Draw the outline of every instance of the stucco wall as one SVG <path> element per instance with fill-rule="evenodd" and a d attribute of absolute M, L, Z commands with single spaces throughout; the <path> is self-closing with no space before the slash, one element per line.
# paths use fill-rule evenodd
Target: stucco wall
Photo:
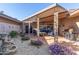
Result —
<path fill-rule="evenodd" d="M 0 34 L 9 34 L 9 32 L 14 31 L 20 32 L 21 31 L 20 24 L 20 23 L 15 22 L 5 18 L 0 17 Z"/>
<path fill-rule="evenodd" d="M 0 22 L 3 22 L 11 24 L 19 25 L 21 24 L 14 21 L 12 21 L 6 18 L 0 17 Z"/>

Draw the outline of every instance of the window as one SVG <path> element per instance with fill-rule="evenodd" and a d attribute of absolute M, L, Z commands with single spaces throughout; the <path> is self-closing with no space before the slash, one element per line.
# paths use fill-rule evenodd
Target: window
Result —
<path fill-rule="evenodd" d="M 8 27 L 11 28 L 11 26 Z"/>

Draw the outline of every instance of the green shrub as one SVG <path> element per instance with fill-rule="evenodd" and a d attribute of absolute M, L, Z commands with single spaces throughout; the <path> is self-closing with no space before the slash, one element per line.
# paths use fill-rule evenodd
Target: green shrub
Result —
<path fill-rule="evenodd" d="M 10 38 L 14 38 L 18 36 L 17 35 L 18 33 L 16 31 L 12 31 L 8 34 L 12 37 Z"/>

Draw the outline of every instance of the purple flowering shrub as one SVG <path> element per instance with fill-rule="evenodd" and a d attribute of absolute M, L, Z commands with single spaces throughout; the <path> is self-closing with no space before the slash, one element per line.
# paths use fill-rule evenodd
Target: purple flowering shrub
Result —
<path fill-rule="evenodd" d="M 43 42 L 39 40 L 31 40 L 31 45 L 40 46 L 44 43 Z"/>
<path fill-rule="evenodd" d="M 68 47 L 69 46 L 64 46 L 59 43 L 55 43 L 49 46 L 49 51 L 50 51 L 52 55 L 74 55 L 76 54 L 72 51 L 73 50 Z"/>

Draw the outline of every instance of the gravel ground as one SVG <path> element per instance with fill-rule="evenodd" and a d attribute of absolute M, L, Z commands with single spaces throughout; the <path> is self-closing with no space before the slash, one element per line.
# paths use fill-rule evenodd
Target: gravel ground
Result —
<path fill-rule="evenodd" d="M 31 46 L 30 44 L 30 40 L 22 42 L 20 38 L 16 39 L 14 39 L 17 49 L 17 53 L 16 51 L 15 55 L 50 55 L 50 53 L 49 53 L 47 44 L 42 45 L 40 48 L 34 47 L 36 46 Z"/>
<path fill-rule="evenodd" d="M 17 48 L 17 50 L 15 54 L 13 55 L 50 55 L 49 51 L 48 50 L 48 45 L 46 43 L 41 46 L 38 48 L 34 46 L 30 45 L 30 40 L 24 41 L 22 42 L 20 37 L 16 38 L 11 40 L 15 43 L 15 44 Z M 76 46 L 77 44 L 78 46 L 79 42 L 75 42 Z M 78 54 L 79 54 L 79 51 L 74 51 Z M 30 39 L 34 39 L 36 38 L 32 38 Z M 1 44 L 1 39 L 0 42 Z"/>

